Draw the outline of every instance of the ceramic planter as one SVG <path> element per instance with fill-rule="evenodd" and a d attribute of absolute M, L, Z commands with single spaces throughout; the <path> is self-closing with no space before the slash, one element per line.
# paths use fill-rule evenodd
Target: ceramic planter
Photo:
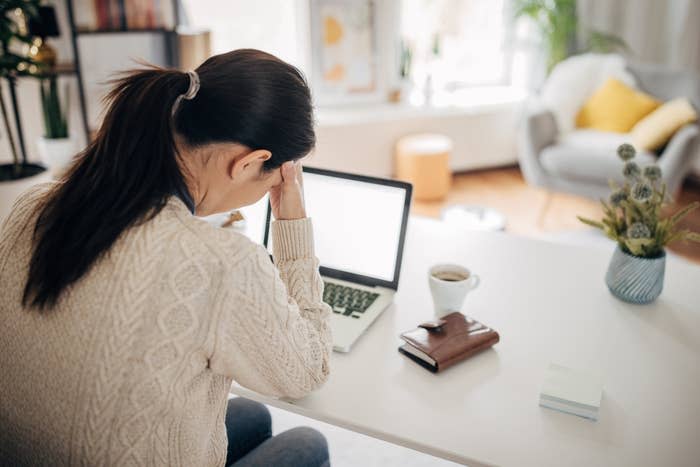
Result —
<path fill-rule="evenodd" d="M 37 142 L 37 147 L 41 161 L 47 167 L 54 173 L 59 173 L 66 168 L 71 161 L 76 152 L 76 145 L 74 140 L 70 138 L 56 138 L 54 139 L 42 137 Z"/>
<path fill-rule="evenodd" d="M 626 302 L 640 304 L 650 303 L 660 295 L 663 288 L 666 256 L 665 252 L 655 258 L 636 257 L 623 251 L 618 245 L 613 254 L 606 276 L 606 284 L 613 295 Z"/>

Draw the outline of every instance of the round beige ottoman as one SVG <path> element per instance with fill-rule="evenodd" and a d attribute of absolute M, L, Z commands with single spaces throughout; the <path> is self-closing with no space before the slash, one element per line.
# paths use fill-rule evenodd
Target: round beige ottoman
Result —
<path fill-rule="evenodd" d="M 443 199 L 448 193 L 451 182 L 451 172 L 449 166 L 449 158 L 452 148 L 452 141 L 445 135 L 424 133 L 411 135 L 401 138 L 396 145 L 396 178 L 413 183 L 413 197 L 417 200 L 427 201 Z"/>

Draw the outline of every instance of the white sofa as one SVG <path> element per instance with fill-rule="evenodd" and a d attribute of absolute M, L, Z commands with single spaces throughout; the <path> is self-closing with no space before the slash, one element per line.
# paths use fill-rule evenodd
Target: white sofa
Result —
<path fill-rule="evenodd" d="M 585 54 L 570 58 L 557 65 L 545 83 L 538 99 L 530 104 L 518 133 L 517 141 L 519 164 L 528 183 L 556 191 L 565 191 L 597 199 L 608 196 L 610 179 L 621 179 L 621 162 L 615 155 L 618 144 L 630 141 L 629 135 L 585 129 L 576 129 L 574 123 L 576 114 L 589 96 L 611 76 L 663 100 L 668 100 L 677 97 L 688 97 L 696 107 L 700 107 L 700 78 L 691 72 L 667 70 L 652 66 L 629 65 L 619 55 Z M 677 131 L 660 155 L 646 152 L 639 152 L 636 161 L 642 165 L 657 162 L 661 167 L 670 193 L 676 193 L 699 155 L 700 129 L 697 124 L 689 124 Z"/>

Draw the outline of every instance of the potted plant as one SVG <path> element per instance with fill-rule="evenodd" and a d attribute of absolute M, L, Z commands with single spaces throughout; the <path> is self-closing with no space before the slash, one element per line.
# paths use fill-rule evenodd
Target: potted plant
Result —
<path fill-rule="evenodd" d="M 542 37 L 547 55 L 547 72 L 551 71 L 556 64 L 571 55 L 577 52 L 576 41 L 579 30 L 579 24 L 576 9 L 576 0 L 516 0 L 514 6 L 514 18 L 527 17 L 533 20 L 539 30 Z M 627 49 L 625 42 L 620 38 L 614 35 L 592 30 L 582 31 L 585 38 L 585 45 L 581 51 L 608 53 L 618 49 Z"/>
<path fill-rule="evenodd" d="M 24 25 L 19 21 L 21 14 L 25 18 L 36 17 L 40 0 L 7 0 L 0 3 L 0 71 L 0 78 L 4 78 L 9 86 L 15 124 L 17 131 L 20 153 L 15 142 L 11 121 L 5 101 L 4 94 L 0 91 L 0 111 L 2 115 L 6 135 L 12 155 L 12 163 L 0 164 L 0 220 L 6 216 L 10 209 L 14 200 L 20 193 L 33 184 L 49 180 L 50 176 L 43 166 L 28 162 L 19 123 L 20 119 L 15 90 L 15 81 L 18 75 L 29 74 L 29 69 L 33 64 L 32 60 L 14 51 L 17 43 L 30 43 L 32 39 L 26 32 Z"/>
<path fill-rule="evenodd" d="M 687 240 L 700 242 L 700 234 L 686 230 L 681 230 L 676 226 L 680 220 L 697 207 L 700 203 L 694 202 L 670 216 L 662 216 L 662 210 L 667 204 L 666 186 L 662 179 L 661 169 L 656 165 L 651 165 L 641 168 L 632 160 L 637 152 L 631 144 L 622 144 L 617 151 L 619 157 L 625 162 L 622 170 L 625 180 L 621 187 L 611 181 L 612 192 L 608 202 L 601 200 L 604 211 L 604 217 L 600 222 L 580 217 L 578 219 L 587 224 L 600 229 L 610 238 L 618 242 L 605 278 L 607 286 L 616 297 L 631 303 L 649 303 L 659 296 L 663 287 L 665 264 L 665 246 L 669 243 L 678 240 Z"/>
<path fill-rule="evenodd" d="M 397 81 L 394 88 L 389 96 L 389 100 L 395 103 L 408 100 L 409 99 L 413 84 L 411 78 L 411 69 L 413 52 L 406 40 L 401 39 L 399 43 L 398 52 L 398 66 Z"/>
<path fill-rule="evenodd" d="M 66 167 L 71 160 L 75 152 L 75 142 L 69 138 L 67 119 L 69 97 L 67 84 L 64 89 L 65 105 L 62 106 L 58 88 L 57 75 L 50 75 L 39 79 L 44 126 L 45 131 L 44 136 L 38 140 L 37 145 L 41 160 L 48 168 L 58 171 Z"/>

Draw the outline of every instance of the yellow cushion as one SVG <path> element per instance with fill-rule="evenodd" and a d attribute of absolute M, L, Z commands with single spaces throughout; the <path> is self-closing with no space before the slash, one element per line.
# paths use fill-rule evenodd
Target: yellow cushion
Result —
<path fill-rule="evenodd" d="M 698 119 L 698 115 L 690 102 L 684 98 L 679 98 L 667 102 L 662 105 L 638 122 L 633 128 L 631 134 L 633 144 L 637 149 L 649 151 L 653 151 L 665 145 L 670 139 L 681 127 Z"/>
<path fill-rule="evenodd" d="M 580 110 L 576 118 L 576 126 L 580 128 L 589 128 L 598 130 L 624 133 L 629 132 L 636 123 L 659 106 L 661 102 L 649 95 L 635 90 L 617 79 L 609 78 L 600 88 L 596 90 Z"/>

